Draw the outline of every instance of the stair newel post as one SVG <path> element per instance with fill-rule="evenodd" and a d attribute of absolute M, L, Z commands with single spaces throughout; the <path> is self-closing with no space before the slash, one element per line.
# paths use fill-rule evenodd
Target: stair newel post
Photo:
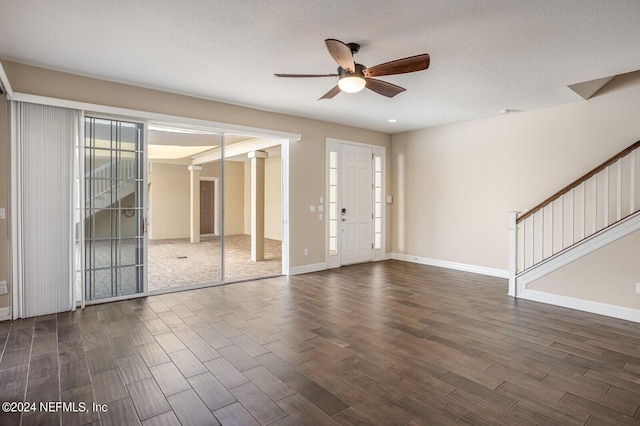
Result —
<path fill-rule="evenodd" d="M 509 279 L 508 296 L 517 297 L 516 286 L 517 258 L 517 221 L 518 211 L 510 211 L 509 215 Z"/>

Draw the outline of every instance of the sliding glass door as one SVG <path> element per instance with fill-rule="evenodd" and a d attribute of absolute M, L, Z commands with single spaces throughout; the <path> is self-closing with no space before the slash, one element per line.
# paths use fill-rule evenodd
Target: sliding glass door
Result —
<path fill-rule="evenodd" d="M 143 124 L 112 119 L 85 117 L 84 176 L 84 216 L 84 242 L 85 300 L 90 301 L 131 296 L 144 292 L 145 261 L 145 205 Z"/>

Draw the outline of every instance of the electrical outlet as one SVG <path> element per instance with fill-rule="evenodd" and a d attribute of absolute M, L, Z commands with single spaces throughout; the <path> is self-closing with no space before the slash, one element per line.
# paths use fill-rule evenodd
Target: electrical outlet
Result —
<path fill-rule="evenodd" d="M 636 283 L 636 293 L 639 294 L 640 294 L 640 282 L 638 283 Z"/>
<path fill-rule="evenodd" d="M 7 282 L 5 281 L 0 281 L 0 294 L 6 294 L 8 293 Z"/>

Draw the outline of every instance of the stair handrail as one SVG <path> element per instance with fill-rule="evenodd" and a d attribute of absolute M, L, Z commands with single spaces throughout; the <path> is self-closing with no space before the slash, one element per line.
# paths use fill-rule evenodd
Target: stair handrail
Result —
<path fill-rule="evenodd" d="M 516 223 L 519 223 L 548 205 L 548 204 L 564 195 L 584 182 L 627 155 L 636 149 L 640 148 L 640 141 L 638 141 L 624 149 L 582 176 L 549 197 L 526 212 L 517 215 Z"/>
<path fill-rule="evenodd" d="M 636 150 L 640 149 L 640 141 L 637 141 L 589 171 L 526 212 L 509 212 L 509 295 L 517 297 L 519 292 L 516 281 L 521 275 L 571 249 L 587 239 L 602 233 L 632 216 L 640 213 L 640 209 L 634 195 L 640 183 L 640 174 L 636 173 L 637 165 Z M 609 218 L 610 201 L 609 194 L 609 170 L 617 165 L 617 179 L 614 184 L 617 191 L 616 216 L 612 222 Z M 622 194 L 623 190 L 623 161 L 629 157 L 627 172 L 630 184 L 625 187 L 629 202 L 628 214 L 623 214 Z M 586 211 L 586 187 L 591 187 L 591 205 L 590 216 Z M 581 208 L 578 220 L 575 216 L 574 205 L 576 193 L 581 201 Z M 604 172 L 603 198 L 599 197 L 598 178 Z M 565 215 L 565 196 L 569 196 L 569 214 Z M 560 221 L 554 221 L 556 205 L 559 210 Z M 603 214 L 602 219 L 598 212 L 598 203 L 602 203 Z M 569 224 L 569 231 L 565 233 L 564 221 L 567 217 Z M 575 220 L 579 221 L 580 227 L 574 227 Z M 549 220 L 549 224 L 544 220 L 546 216 Z M 591 225 L 587 232 L 587 223 Z"/>
<path fill-rule="evenodd" d="M 127 158 L 123 158 L 118 161 L 112 160 L 100 166 L 92 171 L 88 171 L 87 174 L 88 175 L 93 172 L 94 176 L 99 174 L 105 170 L 111 168 L 114 164 L 119 163 L 119 170 L 129 172 L 127 176 L 125 176 L 124 180 L 128 181 L 134 177 L 135 177 L 135 172 L 133 167 L 130 167 L 135 163 L 135 159 Z M 119 182 L 110 185 L 106 183 L 103 185 L 101 185 L 101 189 L 97 191 L 93 195 L 93 199 L 111 190 L 116 186 L 120 184 Z"/>

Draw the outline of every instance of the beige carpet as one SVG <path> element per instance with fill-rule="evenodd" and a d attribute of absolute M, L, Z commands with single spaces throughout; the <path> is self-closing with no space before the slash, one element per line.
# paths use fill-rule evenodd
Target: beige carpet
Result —
<path fill-rule="evenodd" d="M 223 281 L 221 275 L 221 254 L 219 237 L 203 237 L 201 243 L 190 243 L 188 239 L 154 240 L 149 240 L 148 285 L 150 292 L 206 283 L 219 283 Z M 282 274 L 281 263 L 281 241 L 265 239 L 265 261 L 255 262 L 250 260 L 251 246 L 250 235 L 232 235 L 225 237 L 225 281 L 227 282 L 278 275 Z"/>

